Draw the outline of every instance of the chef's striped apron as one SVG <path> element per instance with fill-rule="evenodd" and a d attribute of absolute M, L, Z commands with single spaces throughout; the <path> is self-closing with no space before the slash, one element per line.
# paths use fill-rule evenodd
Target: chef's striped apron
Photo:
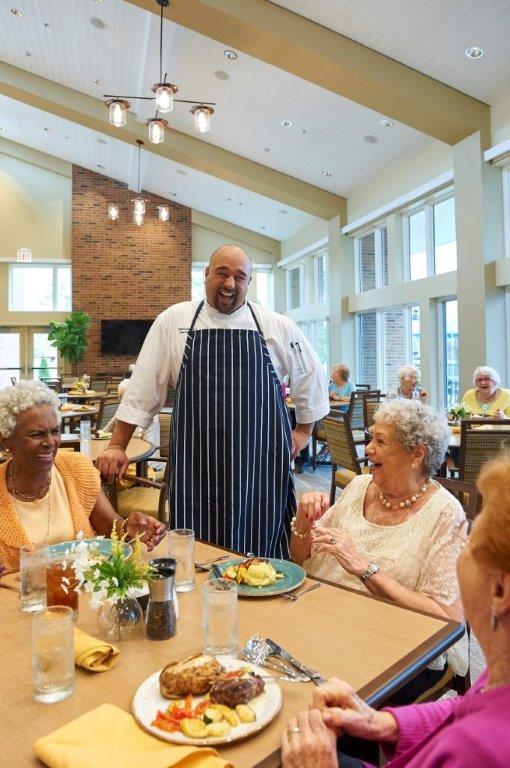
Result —
<path fill-rule="evenodd" d="M 231 329 L 194 330 L 194 325 L 203 306 L 203 300 L 198 307 L 189 330 L 177 384 L 170 443 L 170 484 L 169 497 L 172 528 L 193 528 L 196 537 L 243 553 L 251 551 L 260 556 L 288 558 L 290 519 L 297 509 L 290 463 L 292 442 L 290 422 L 278 379 L 256 317 L 248 303 L 257 330 Z"/>

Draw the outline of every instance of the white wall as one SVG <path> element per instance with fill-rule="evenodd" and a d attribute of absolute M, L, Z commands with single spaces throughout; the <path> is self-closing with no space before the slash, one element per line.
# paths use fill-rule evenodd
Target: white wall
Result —
<path fill-rule="evenodd" d="M 510 89 L 507 89 L 500 93 L 491 107 L 491 133 L 493 145 L 500 143 L 510 138 Z"/>
<path fill-rule="evenodd" d="M 192 210 L 192 262 L 208 262 L 213 251 L 225 244 L 233 243 L 243 248 L 250 257 L 254 263 L 274 265 L 280 257 L 280 242 L 206 214 Z"/>
<path fill-rule="evenodd" d="M 435 141 L 431 146 L 404 160 L 390 170 L 376 177 L 372 182 L 357 189 L 348 199 L 348 223 L 353 221 L 434 178 L 452 169 L 453 165 L 451 149 L 448 145 Z"/>

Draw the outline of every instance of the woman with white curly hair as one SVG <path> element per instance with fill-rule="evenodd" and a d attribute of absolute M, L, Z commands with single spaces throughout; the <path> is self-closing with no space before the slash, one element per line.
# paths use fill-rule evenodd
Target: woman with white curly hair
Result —
<path fill-rule="evenodd" d="M 101 489 L 99 474 L 88 457 L 74 452 L 57 452 L 61 441 L 59 399 L 50 389 L 36 381 L 20 381 L 17 385 L 0 390 L 0 444 L 9 452 L 10 458 L 0 466 L 0 570 L 15 571 L 19 569 L 19 550 L 22 545 L 52 544 L 73 539 L 80 530 L 88 537 L 99 535 L 110 536 L 114 524 L 119 532 L 124 531 L 131 537 L 141 533 L 141 538 L 151 550 L 165 534 L 165 526 L 153 518 L 134 512 L 125 522 L 114 510 Z"/>
<path fill-rule="evenodd" d="M 473 380 L 474 388 L 468 390 L 464 395 L 462 399 L 462 404 L 473 414 L 479 414 L 496 418 L 510 418 L 510 390 L 506 389 L 500 388 L 500 377 L 498 373 L 494 368 L 487 366 L 478 366 L 473 373 Z"/>
<path fill-rule="evenodd" d="M 398 398 L 411 399 L 419 399 L 422 403 L 428 396 L 428 392 L 418 385 L 418 373 L 417 369 L 409 365 L 402 365 L 397 372 L 397 376 L 399 383 L 397 391 L 394 396 Z"/>
<path fill-rule="evenodd" d="M 444 458 L 449 439 L 449 430 L 445 417 L 418 401 L 397 399 L 382 403 L 375 415 L 375 422 L 371 430 L 372 439 L 365 449 L 371 465 L 371 474 L 354 477 L 332 508 L 328 509 L 328 493 L 304 493 L 292 523 L 291 556 L 312 575 L 385 598 L 409 608 L 426 611 L 457 620 L 463 620 L 455 568 L 460 545 L 454 531 L 466 519 L 459 501 L 432 479 Z M 414 698 L 417 690 L 428 688 L 440 678 L 445 665 L 443 657 L 417 678 L 411 694 L 408 688 L 402 696 Z M 463 675 L 467 670 L 467 649 L 454 646 L 450 661 L 455 673 Z"/>

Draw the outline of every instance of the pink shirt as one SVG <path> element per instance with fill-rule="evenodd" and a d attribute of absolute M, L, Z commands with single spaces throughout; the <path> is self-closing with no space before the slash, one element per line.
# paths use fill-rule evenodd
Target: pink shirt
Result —
<path fill-rule="evenodd" d="M 399 725 L 399 736 L 396 747 L 390 746 L 384 750 L 390 758 L 386 768 L 508 768 L 510 764 L 510 686 L 503 686 L 483 692 L 487 677 L 486 670 L 472 686 L 466 695 L 430 703 L 385 709 L 393 714 Z"/>

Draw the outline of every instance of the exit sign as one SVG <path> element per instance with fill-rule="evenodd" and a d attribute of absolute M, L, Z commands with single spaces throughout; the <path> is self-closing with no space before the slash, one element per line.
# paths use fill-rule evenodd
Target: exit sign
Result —
<path fill-rule="evenodd" d="M 32 253 L 30 249 L 27 248 L 17 249 L 17 262 L 31 262 L 32 258 Z"/>

